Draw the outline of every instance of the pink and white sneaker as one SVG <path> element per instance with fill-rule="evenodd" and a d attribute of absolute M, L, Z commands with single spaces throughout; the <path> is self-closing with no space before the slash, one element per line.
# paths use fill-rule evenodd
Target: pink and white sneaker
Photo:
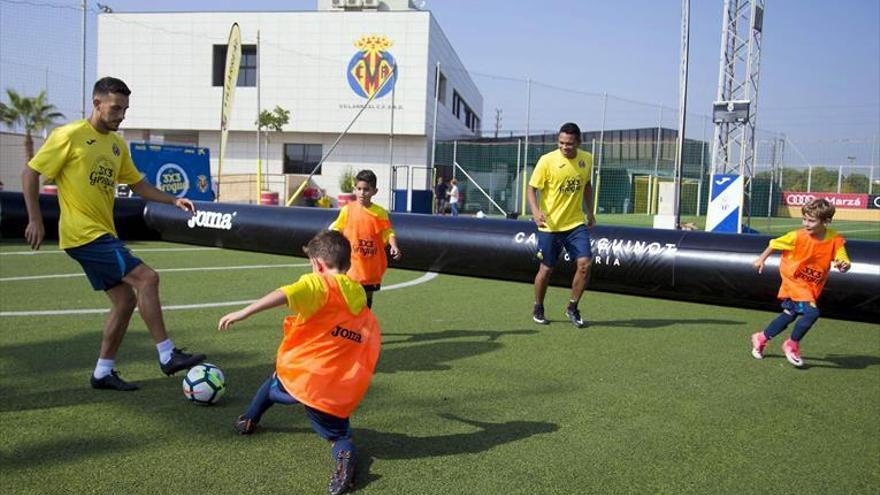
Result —
<path fill-rule="evenodd" d="M 764 335 L 763 332 L 758 332 L 751 335 L 752 351 L 751 350 L 752 356 L 756 359 L 763 359 L 763 352 L 768 340 Z"/>
<path fill-rule="evenodd" d="M 802 367 L 804 363 L 800 356 L 799 347 L 798 343 L 788 338 L 783 344 L 782 349 L 787 359 L 793 366 L 798 367 Z"/>

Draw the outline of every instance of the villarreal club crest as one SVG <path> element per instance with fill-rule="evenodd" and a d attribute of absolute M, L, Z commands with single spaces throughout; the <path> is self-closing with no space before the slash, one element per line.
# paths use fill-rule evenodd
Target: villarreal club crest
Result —
<path fill-rule="evenodd" d="M 347 74 L 349 85 L 356 94 L 364 98 L 376 97 L 380 98 L 389 93 L 396 82 L 397 75 L 394 69 L 395 60 L 388 50 L 394 43 L 385 36 L 370 35 L 359 38 L 354 44 L 358 50 L 349 62 Z"/>

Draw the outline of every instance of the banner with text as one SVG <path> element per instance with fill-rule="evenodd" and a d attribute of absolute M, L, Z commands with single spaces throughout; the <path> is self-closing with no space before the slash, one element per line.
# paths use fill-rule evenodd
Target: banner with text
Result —
<path fill-rule="evenodd" d="M 212 201 L 215 197 L 212 189 L 209 156 L 209 148 L 204 148 L 185 146 L 170 146 L 145 143 L 130 143 L 130 149 L 132 158 L 138 169 L 145 175 L 145 179 L 159 189 L 174 196 L 196 200 Z"/>
<path fill-rule="evenodd" d="M 837 208 L 852 209 L 864 209 L 869 207 L 869 194 L 849 193 L 789 192 L 783 192 L 783 205 L 793 207 L 800 207 L 816 199 L 825 199 Z"/>

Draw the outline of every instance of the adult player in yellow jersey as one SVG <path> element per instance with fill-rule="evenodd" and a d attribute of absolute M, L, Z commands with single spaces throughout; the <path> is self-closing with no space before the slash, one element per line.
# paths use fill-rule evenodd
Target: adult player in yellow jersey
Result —
<path fill-rule="evenodd" d="M 579 149 L 581 142 L 581 131 L 575 123 L 566 123 L 560 129 L 558 136 L 558 150 L 543 155 L 539 160 L 531 177 L 527 191 L 527 197 L 534 220 L 538 227 L 538 257 L 540 262 L 534 285 L 535 293 L 535 305 L 533 311 L 533 320 L 540 324 L 550 324 L 544 314 L 544 300 L 551 274 L 563 247 L 577 266 L 573 279 L 570 299 L 565 314 L 576 328 L 583 328 L 585 323 L 580 314 L 578 305 L 587 280 L 592 259 L 588 229 L 594 225 L 591 177 L 592 167 L 592 154 Z M 540 204 L 536 196 L 540 190 Z"/>
<path fill-rule="evenodd" d="M 111 302 L 110 312 L 104 326 L 100 354 L 90 381 L 92 388 L 126 391 L 137 390 L 137 385 L 123 381 L 115 369 L 115 357 L 128 327 L 133 311 L 137 307 L 157 347 L 160 369 L 168 376 L 205 360 L 205 354 L 191 355 L 176 348 L 166 333 L 158 292 L 159 278 L 156 272 L 132 254 L 118 237 L 113 220 L 113 207 L 116 185 L 121 183 L 130 185 L 131 190 L 146 200 L 172 204 L 191 213 L 196 210 L 190 200 L 172 196 L 152 186 L 135 167 L 123 138 L 116 133 L 129 107 L 130 89 L 119 79 L 106 77 L 97 81 L 93 88 L 92 113 L 88 119 L 79 120 L 55 129 L 22 173 L 23 191 L 29 219 L 24 236 L 34 250 L 40 249 L 45 233 L 38 192 L 40 174 L 53 179 L 58 187 L 60 211 L 59 230 L 59 246 L 80 263 L 94 290 L 104 290 Z"/>

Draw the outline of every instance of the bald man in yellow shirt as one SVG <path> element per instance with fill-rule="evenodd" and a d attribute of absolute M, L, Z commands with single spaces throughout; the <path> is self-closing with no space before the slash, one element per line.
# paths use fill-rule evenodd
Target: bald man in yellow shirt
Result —
<path fill-rule="evenodd" d="M 189 368 L 205 359 L 205 354 L 191 355 L 176 348 L 166 332 L 158 291 L 159 278 L 157 273 L 132 254 L 118 237 L 113 220 L 113 207 L 116 185 L 121 183 L 130 185 L 131 190 L 146 200 L 171 204 L 191 213 L 196 210 L 190 199 L 174 197 L 152 186 L 135 167 L 123 138 L 116 134 L 128 108 L 130 91 L 123 81 L 108 76 L 96 82 L 93 91 L 93 109 L 90 118 L 73 122 L 55 129 L 22 173 L 23 192 L 29 219 L 24 236 L 33 249 L 39 249 L 45 235 L 38 190 L 40 174 L 53 179 L 58 187 L 60 212 L 59 227 L 59 246 L 81 265 L 93 288 L 105 291 L 112 305 L 104 327 L 99 358 L 90 380 L 92 388 L 125 391 L 137 390 L 139 386 L 122 380 L 115 368 L 115 358 L 127 329 L 133 310 L 137 308 L 156 344 L 161 372 L 167 375 Z"/>
<path fill-rule="evenodd" d="M 539 269 L 535 279 L 535 305 L 533 311 L 533 320 L 537 323 L 546 325 L 550 322 L 545 316 L 543 303 L 551 275 L 563 247 L 577 266 L 572 283 L 571 295 L 565 315 L 577 329 L 587 326 L 579 313 L 578 304 L 586 284 L 592 259 L 589 232 L 594 223 L 591 179 L 593 158 L 591 154 L 579 149 L 581 142 L 581 131 L 575 123 L 566 123 L 560 129 L 558 136 L 558 149 L 544 155 L 540 158 L 530 179 L 527 191 L 527 197 L 534 220 L 538 227 L 538 247 Z M 540 191 L 540 204 L 537 196 Z"/>

